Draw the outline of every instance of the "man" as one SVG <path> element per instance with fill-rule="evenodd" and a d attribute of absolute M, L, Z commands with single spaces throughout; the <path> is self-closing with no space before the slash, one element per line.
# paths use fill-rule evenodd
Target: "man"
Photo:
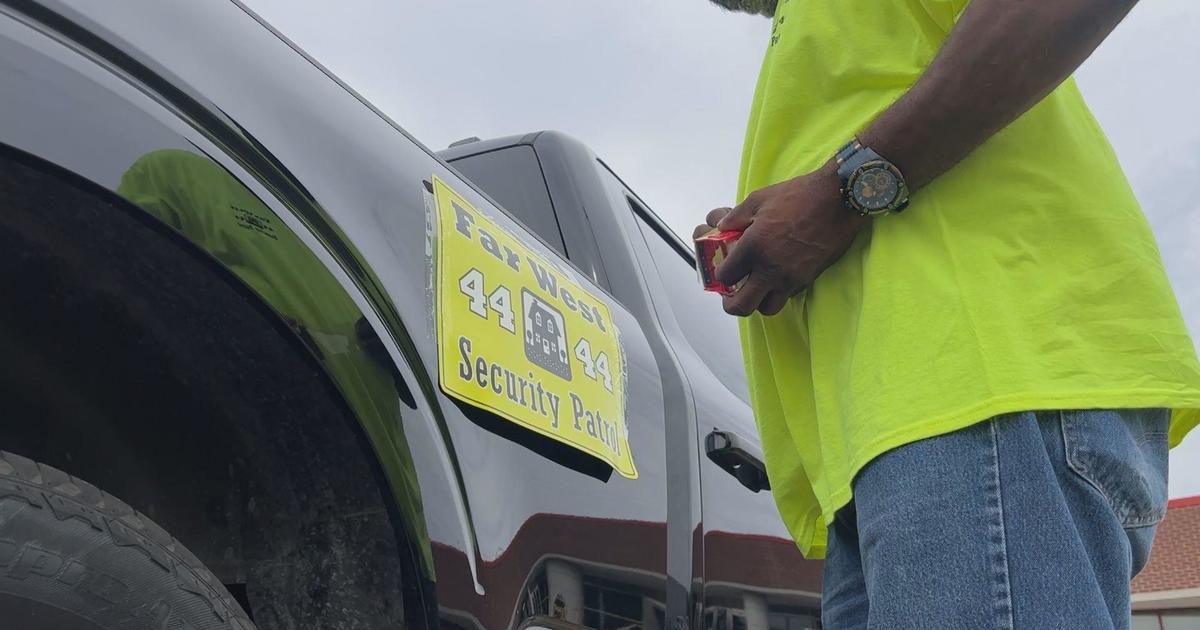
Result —
<path fill-rule="evenodd" d="M 800 548 L 810 557 L 826 557 L 823 614 L 826 629 L 1129 628 L 1129 579 L 1143 566 L 1166 502 L 1167 451 L 1200 421 L 1200 366 L 1147 224 L 1109 145 L 1069 76 L 1133 7 L 1131 0 L 779 0 L 778 6 L 748 1 L 742 8 L 774 14 L 774 25 L 750 117 L 739 187 L 740 206 L 710 212 L 705 226 L 745 232 L 717 273 L 720 281 L 740 287 L 723 304 L 739 317 L 751 392 L 777 504 Z M 1147 138 L 1169 153 L 1171 138 Z"/>

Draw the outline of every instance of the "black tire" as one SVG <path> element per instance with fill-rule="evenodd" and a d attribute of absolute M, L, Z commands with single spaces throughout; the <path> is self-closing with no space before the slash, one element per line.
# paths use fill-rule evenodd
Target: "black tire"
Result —
<path fill-rule="evenodd" d="M 0 620 L 5 628 L 32 630 L 254 630 L 254 626 L 231 594 L 194 555 L 148 518 L 102 490 L 52 467 L 0 450 Z"/>

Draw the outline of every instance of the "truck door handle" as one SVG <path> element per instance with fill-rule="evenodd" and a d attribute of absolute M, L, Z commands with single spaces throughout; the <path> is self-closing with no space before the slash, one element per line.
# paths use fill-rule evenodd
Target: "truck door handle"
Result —
<path fill-rule="evenodd" d="M 770 490 L 769 480 L 758 448 L 733 433 L 714 429 L 705 437 L 705 448 L 708 458 L 739 481 L 744 486 L 756 493 L 762 490 Z"/>

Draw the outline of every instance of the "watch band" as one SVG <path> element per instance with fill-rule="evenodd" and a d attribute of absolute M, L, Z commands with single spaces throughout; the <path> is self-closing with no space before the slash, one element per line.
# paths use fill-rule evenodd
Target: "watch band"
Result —
<path fill-rule="evenodd" d="M 854 138 L 836 153 L 835 159 L 838 164 L 842 164 L 854 154 L 862 149 L 864 145 L 856 138 Z"/>

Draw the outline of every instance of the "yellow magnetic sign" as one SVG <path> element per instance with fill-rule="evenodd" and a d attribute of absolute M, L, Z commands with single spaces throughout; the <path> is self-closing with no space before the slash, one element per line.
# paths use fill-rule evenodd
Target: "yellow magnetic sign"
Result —
<path fill-rule="evenodd" d="M 433 180 L 435 214 L 435 311 L 441 388 L 449 395 L 608 462 L 623 477 L 638 478 L 629 444 L 625 413 L 626 389 L 623 348 L 606 302 L 559 270 L 559 266 L 480 212 L 437 176 Z"/>

